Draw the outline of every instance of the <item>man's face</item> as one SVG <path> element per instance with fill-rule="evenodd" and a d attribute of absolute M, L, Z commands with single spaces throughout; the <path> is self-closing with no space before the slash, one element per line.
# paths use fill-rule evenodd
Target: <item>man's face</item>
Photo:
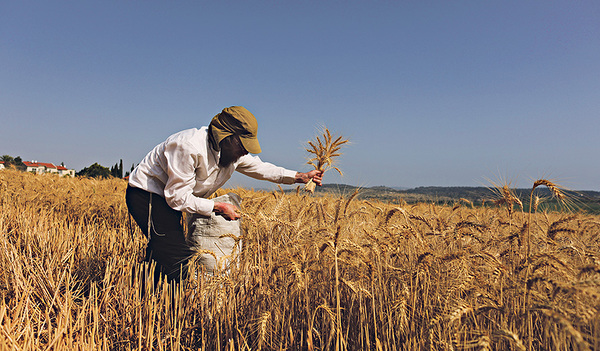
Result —
<path fill-rule="evenodd" d="M 244 148 L 238 136 L 236 135 L 232 135 L 222 140 L 220 144 L 221 152 L 219 162 L 219 166 L 223 167 L 227 167 L 236 161 L 242 156 L 249 154 Z"/>

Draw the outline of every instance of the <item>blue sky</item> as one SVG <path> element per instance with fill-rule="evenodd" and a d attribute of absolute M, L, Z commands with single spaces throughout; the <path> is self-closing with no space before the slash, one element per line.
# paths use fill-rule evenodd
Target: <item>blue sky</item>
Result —
<path fill-rule="evenodd" d="M 323 125 L 351 140 L 338 164 L 345 176 L 329 172 L 324 181 L 364 186 L 488 186 L 488 180 L 504 179 L 519 187 L 530 187 L 535 179 L 546 177 L 572 189 L 600 190 L 600 3 L 596 1 L 151 1 L 0 1 L 0 154 L 65 165 L 78 170 L 97 162 L 109 168 L 122 158 L 126 171 L 152 148 L 176 131 L 206 125 L 224 106 L 243 105 L 258 117 L 263 160 L 301 171 L 310 170 L 303 147 Z M 229 186 L 270 187 L 240 175 L 231 179 Z"/>

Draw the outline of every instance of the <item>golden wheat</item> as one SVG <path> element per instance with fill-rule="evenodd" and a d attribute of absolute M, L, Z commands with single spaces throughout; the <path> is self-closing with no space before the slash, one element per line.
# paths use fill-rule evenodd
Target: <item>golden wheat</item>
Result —
<path fill-rule="evenodd" d="M 243 198 L 243 234 L 238 262 L 229 271 L 206 276 L 194 260 L 190 264 L 190 279 L 180 286 L 147 284 L 152 278 L 152 265 L 138 263 L 144 255 L 145 238 L 128 217 L 124 200 L 125 182 L 120 180 L 68 179 L 33 175 L 7 170 L 0 173 L 0 349 L 57 350 L 281 350 L 371 350 L 544 349 L 551 344 L 553 350 L 600 349 L 600 264 L 600 218 L 596 216 L 545 211 L 521 217 L 503 208 L 422 204 L 401 206 L 357 199 L 357 195 L 320 197 L 231 189 Z M 531 234 L 529 256 L 520 251 L 529 230 Z"/>

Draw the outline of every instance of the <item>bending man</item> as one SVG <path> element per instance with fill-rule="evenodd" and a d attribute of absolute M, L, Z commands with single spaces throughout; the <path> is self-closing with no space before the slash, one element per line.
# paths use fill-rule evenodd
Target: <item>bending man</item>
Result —
<path fill-rule="evenodd" d="M 256 179 L 286 184 L 305 183 L 311 179 L 320 186 L 323 173 L 315 170 L 305 173 L 293 171 L 264 162 L 257 156 L 249 155 L 261 153 L 261 149 L 257 137 L 257 120 L 246 108 L 239 106 L 232 106 L 225 109 L 213 118 L 208 127 L 188 129 L 169 136 L 166 140 L 152 149 L 131 173 L 126 194 L 126 200 L 129 212 L 148 239 L 145 261 L 156 262 L 155 281 L 162 272 L 169 281 L 187 277 L 186 264 L 192 253 L 186 239 L 182 224 L 182 212 L 197 213 L 208 216 L 214 211 L 230 220 L 241 218 L 233 204 L 212 201 L 206 199 L 227 182 L 235 170 Z"/>

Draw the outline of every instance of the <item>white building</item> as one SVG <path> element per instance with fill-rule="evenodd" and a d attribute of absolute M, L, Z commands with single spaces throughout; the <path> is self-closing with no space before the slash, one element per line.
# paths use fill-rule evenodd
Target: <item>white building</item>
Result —
<path fill-rule="evenodd" d="M 75 170 L 71 169 L 67 169 L 66 167 L 62 166 L 57 166 L 57 170 L 59 175 L 62 176 L 66 176 L 75 177 Z"/>
<path fill-rule="evenodd" d="M 30 172 L 38 174 L 44 173 L 44 170 L 45 168 L 37 163 L 37 161 L 24 161 L 23 163 L 26 167 L 26 172 Z"/>
<path fill-rule="evenodd" d="M 75 170 L 69 169 L 63 166 L 57 166 L 51 163 L 42 163 L 35 161 L 24 161 L 23 163 L 26 167 L 26 172 L 31 172 L 37 174 L 49 173 L 52 174 L 57 174 L 61 176 L 65 176 L 67 175 L 73 177 L 75 176 Z"/>

